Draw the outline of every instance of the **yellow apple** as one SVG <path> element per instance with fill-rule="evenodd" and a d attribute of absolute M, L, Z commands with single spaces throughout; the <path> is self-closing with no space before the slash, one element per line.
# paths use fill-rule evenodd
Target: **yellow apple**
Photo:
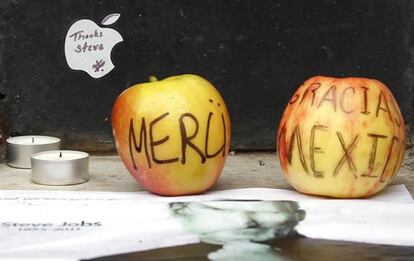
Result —
<path fill-rule="evenodd" d="M 114 103 L 112 114 L 112 122 L 113 132 L 118 152 L 128 170 L 137 181 L 148 190 L 157 194 L 169 196 L 174 196 L 201 193 L 211 187 L 219 176 L 223 168 L 229 150 L 231 126 L 228 112 L 224 100 L 214 86 L 199 76 L 187 74 L 179 76 L 170 77 L 159 81 L 154 77 L 150 78 L 151 82 L 134 85 L 123 92 Z"/>
<path fill-rule="evenodd" d="M 379 81 L 365 78 L 334 78 L 318 76 L 310 79 L 300 86 L 290 101 L 285 110 L 278 129 L 277 138 L 277 148 L 281 166 L 287 180 L 294 188 L 303 193 L 340 198 L 357 198 L 370 196 L 384 189 L 398 171 L 402 162 L 404 155 L 406 140 L 404 121 L 397 103 L 395 99 L 387 87 Z"/>

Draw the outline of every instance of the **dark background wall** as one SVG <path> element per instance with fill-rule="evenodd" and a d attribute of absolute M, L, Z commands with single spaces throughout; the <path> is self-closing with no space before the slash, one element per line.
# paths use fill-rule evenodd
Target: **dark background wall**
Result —
<path fill-rule="evenodd" d="M 217 0 L 132 0 L 128 1 L 62 0 L 1 0 L 0 5 L 0 124 L 5 136 L 21 134 L 46 134 L 62 137 L 66 147 L 102 152 L 114 150 L 109 117 L 114 99 L 126 88 L 136 83 L 147 81 L 149 74 L 161 78 L 184 73 L 198 74 L 208 79 L 219 89 L 228 105 L 232 121 L 232 148 L 238 150 L 274 150 L 275 131 L 286 104 L 297 87 L 305 80 L 314 75 L 374 77 L 389 86 L 399 103 L 408 126 L 414 124 L 414 64 L 413 33 L 414 1 L 334 0 L 319 1 Z M 106 76 L 95 80 L 84 72 L 71 70 L 67 65 L 64 54 L 64 41 L 67 31 L 73 22 L 82 18 L 87 18 L 99 23 L 107 14 L 121 13 L 120 19 L 110 27 L 116 29 L 125 39 L 113 49 L 112 56 L 116 68 Z"/>

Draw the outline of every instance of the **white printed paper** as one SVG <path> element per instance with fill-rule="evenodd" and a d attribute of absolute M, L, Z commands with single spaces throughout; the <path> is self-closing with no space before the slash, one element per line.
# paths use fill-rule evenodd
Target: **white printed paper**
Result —
<path fill-rule="evenodd" d="M 211 260 L 228 252 L 238 248 L 240 241 L 248 249 L 260 250 L 267 255 L 275 255 L 267 245 L 253 243 L 251 236 L 259 237 L 254 240 L 259 242 L 275 235 L 281 237 L 295 230 L 301 235 L 313 238 L 414 246 L 413 228 L 414 212 L 414 204 L 411 196 L 403 185 L 389 187 L 382 193 L 373 198 L 360 200 L 337 200 L 306 196 L 293 191 L 255 188 L 210 192 L 203 195 L 179 197 L 159 197 L 146 192 L 128 193 L 106 192 L 30 191 L 0 191 L 0 258 L 43 258 L 82 259 L 171 246 L 203 242 L 224 245 L 220 251 L 208 255 Z M 254 234 L 255 228 L 263 232 Z M 267 200 L 261 203 L 253 200 Z"/>

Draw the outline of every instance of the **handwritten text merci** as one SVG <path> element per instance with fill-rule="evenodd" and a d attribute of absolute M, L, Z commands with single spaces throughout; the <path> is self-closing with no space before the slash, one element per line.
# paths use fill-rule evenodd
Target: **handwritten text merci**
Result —
<path fill-rule="evenodd" d="M 169 140 L 169 135 L 167 135 L 161 139 L 155 139 L 154 130 L 156 125 L 162 121 L 167 120 L 170 113 L 166 112 L 153 120 L 149 123 L 149 128 L 147 128 L 147 123 L 145 117 L 141 117 L 141 125 L 139 134 L 136 132 L 133 119 L 130 120 L 129 137 L 129 147 L 130 155 L 134 168 L 137 169 L 134 157 L 134 152 L 141 153 L 142 149 L 144 151 L 149 169 L 153 163 L 160 164 L 168 164 L 181 161 L 181 164 L 186 164 L 187 160 L 187 153 L 188 149 L 192 149 L 200 158 L 202 165 L 209 159 L 220 155 L 224 156 L 226 152 L 226 125 L 223 114 L 216 118 L 221 118 L 223 133 L 223 142 L 221 147 L 215 152 L 211 152 L 209 147 L 210 131 L 210 127 L 214 114 L 210 112 L 207 119 L 205 133 L 199 134 L 199 120 L 191 113 L 183 113 L 178 120 L 177 127 L 180 131 L 181 157 L 162 159 L 157 156 L 155 152 L 155 147 L 159 146 L 165 143 Z M 204 146 L 200 148 L 192 141 L 199 135 L 204 135 Z M 185 122 L 192 122 L 196 127 L 194 131 L 190 132 Z"/>

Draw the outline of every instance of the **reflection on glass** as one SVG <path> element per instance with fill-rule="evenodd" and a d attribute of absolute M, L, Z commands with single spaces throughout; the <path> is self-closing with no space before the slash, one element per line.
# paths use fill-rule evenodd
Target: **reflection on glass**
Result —
<path fill-rule="evenodd" d="M 240 261 L 245 260 L 286 260 L 277 249 L 273 248 L 265 243 L 269 241 L 286 237 L 297 235 L 295 227 L 299 222 L 305 218 L 305 212 L 299 208 L 298 203 L 293 201 L 212 201 L 208 202 L 186 202 L 170 203 L 170 208 L 174 216 L 180 219 L 185 228 L 194 233 L 197 233 L 202 241 L 207 243 L 223 245 L 221 249 L 208 255 L 209 260 L 236 260 Z"/>

